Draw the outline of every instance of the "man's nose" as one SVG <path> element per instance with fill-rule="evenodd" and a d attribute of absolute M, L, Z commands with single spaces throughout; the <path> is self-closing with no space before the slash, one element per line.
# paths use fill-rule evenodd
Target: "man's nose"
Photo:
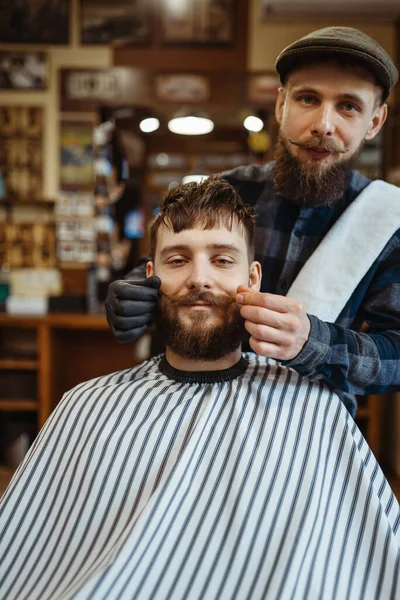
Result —
<path fill-rule="evenodd" d="M 201 291 L 202 290 L 209 290 L 212 286 L 212 279 L 211 274 L 208 269 L 206 265 L 200 264 L 193 264 L 189 275 L 186 284 L 188 289 L 193 290 Z"/>
<path fill-rule="evenodd" d="M 329 137 L 334 134 L 335 126 L 334 122 L 335 120 L 335 115 L 334 108 L 327 104 L 321 104 L 313 114 L 313 120 L 311 126 L 311 134 L 315 136 L 325 137 Z"/>

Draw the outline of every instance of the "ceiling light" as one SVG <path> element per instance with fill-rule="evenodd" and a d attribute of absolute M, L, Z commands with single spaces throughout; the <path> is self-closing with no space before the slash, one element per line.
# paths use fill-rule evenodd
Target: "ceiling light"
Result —
<path fill-rule="evenodd" d="M 175 115 L 168 123 L 168 128 L 171 132 L 182 135 L 203 135 L 211 132 L 214 128 L 214 122 L 203 113 L 191 111 L 183 111 Z"/>
<path fill-rule="evenodd" d="M 142 120 L 139 125 L 140 130 L 145 133 L 150 133 L 157 130 L 159 128 L 160 124 L 159 120 L 157 118 L 153 117 L 149 117 Z"/>
<path fill-rule="evenodd" d="M 252 115 L 251 115 L 246 118 L 245 119 L 243 123 L 244 127 L 249 131 L 254 132 L 258 132 L 262 130 L 264 126 L 264 122 L 259 117 Z"/>
<path fill-rule="evenodd" d="M 208 175 L 194 174 L 189 174 L 191 175 L 184 176 L 182 179 L 182 183 L 185 184 L 192 182 L 200 183 L 204 180 L 208 178 Z"/>

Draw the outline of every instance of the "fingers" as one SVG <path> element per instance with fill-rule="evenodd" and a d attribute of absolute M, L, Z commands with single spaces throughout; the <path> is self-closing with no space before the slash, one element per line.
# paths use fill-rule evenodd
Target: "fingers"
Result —
<path fill-rule="evenodd" d="M 151 313 L 144 314 L 132 317 L 124 317 L 114 314 L 112 320 L 112 325 L 114 333 L 117 335 L 117 332 L 122 331 L 135 330 L 135 334 L 138 328 L 147 327 L 153 320 L 153 314 Z M 139 337 L 139 335 L 136 336 Z"/>
<path fill-rule="evenodd" d="M 278 360 L 282 359 L 281 352 L 280 348 L 274 344 L 257 340 L 250 336 L 249 343 L 250 347 L 254 350 L 254 352 L 260 356 L 271 358 Z"/>
<path fill-rule="evenodd" d="M 248 332 L 254 340 L 264 342 L 275 345 L 281 347 L 289 347 L 293 340 L 292 335 L 284 330 L 253 323 L 246 321 L 245 323 L 245 327 Z"/>
<path fill-rule="evenodd" d="M 112 293 L 118 298 L 124 300 L 144 301 L 153 302 L 158 298 L 159 292 L 159 287 L 154 287 L 143 285 L 145 280 L 138 282 L 121 281 L 113 282 L 110 286 Z M 160 281 L 158 277 L 153 279 Z M 157 285 L 154 281 L 152 285 Z"/>
<path fill-rule="evenodd" d="M 133 317 L 137 318 L 139 316 L 145 315 L 149 313 L 153 313 L 156 308 L 156 304 L 154 300 L 150 301 L 135 300 L 137 301 L 116 299 L 115 304 L 113 307 L 114 313 L 122 317 Z"/>
<path fill-rule="evenodd" d="M 238 290 L 240 290 L 235 300 L 240 304 L 245 305 L 258 306 L 262 308 L 282 313 L 289 312 L 296 314 L 300 314 L 303 309 L 301 303 L 294 299 L 289 297 L 266 293 L 250 291 L 251 292 L 241 291 L 241 288 L 246 286 L 239 286 Z"/>
<path fill-rule="evenodd" d="M 243 318 L 252 323 L 262 326 L 266 326 L 290 332 L 294 332 L 296 329 L 298 321 L 297 316 L 290 313 L 283 313 L 256 306 L 249 305 L 245 305 L 240 308 L 240 313 Z"/>

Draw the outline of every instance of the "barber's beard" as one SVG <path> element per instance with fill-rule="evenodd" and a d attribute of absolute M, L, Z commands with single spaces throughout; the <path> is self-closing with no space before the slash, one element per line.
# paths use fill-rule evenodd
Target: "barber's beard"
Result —
<path fill-rule="evenodd" d="M 204 361 L 220 359 L 235 351 L 248 336 L 244 326 L 244 320 L 240 314 L 240 307 L 231 296 L 218 295 L 207 292 L 189 293 L 183 296 L 173 296 L 162 295 L 160 301 L 155 320 L 165 336 L 166 345 L 177 354 L 182 357 L 189 359 Z M 208 309 L 190 312 L 190 318 L 181 319 L 180 314 L 184 311 L 179 307 L 192 304 L 196 302 L 204 302 L 218 306 L 221 319 L 217 321 Z"/>
<path fill-rule="evenodd" d="M 312 159 L 302 162 L 289 151 L 289 143 L 280 132 L 274 155 L 276 162 L 274 172 L 274 183 L 276 192 L 302 206 L 315 206 L 332 205 L 343 196 L 350 172 L 356 160 L 362 145 L 348 159 L 340 160 L 333 164 L 326 166 L 323 159 Z M 294 143 L 296 145 L 306 148 L 324 147 L 329 151 L 337 153 L 345 153 L 342 149 L 330 140 L 324 140 L 314 137 Z"/>

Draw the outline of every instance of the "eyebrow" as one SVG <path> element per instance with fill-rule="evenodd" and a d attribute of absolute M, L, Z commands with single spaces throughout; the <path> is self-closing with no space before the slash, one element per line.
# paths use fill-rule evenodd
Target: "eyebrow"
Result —
<path fill-rule="evenodd" d="M 361 96 L 355 93 L 350 92 L 346 92 L 337 96 L 342 99 L 346 99 L 354 101 L 364 107 L 365 103 Z M 309 93 L 315 95 L 320 96 L 320 92 L 313 88 L 302 86 L 293 86 L 292 91 L 295 93 Z"/>
<path fill-rule="evenodd" d="M 208 244 L 206 247 L 207 250 L 211 250 L 216 251 L 223 252 L 223 251 L 237 254 L 241 254 L 241 250 L 237 246 L 233 244 Z M 185 245 L 179 244 L 181 245 L 174 245 L 166 246 L 162 249 L 160 253 L 160 257 L 163 258 L 167 255 L 173 252 L 182 252 L 187 251 L 191 249 L 189 245 Z"/>

